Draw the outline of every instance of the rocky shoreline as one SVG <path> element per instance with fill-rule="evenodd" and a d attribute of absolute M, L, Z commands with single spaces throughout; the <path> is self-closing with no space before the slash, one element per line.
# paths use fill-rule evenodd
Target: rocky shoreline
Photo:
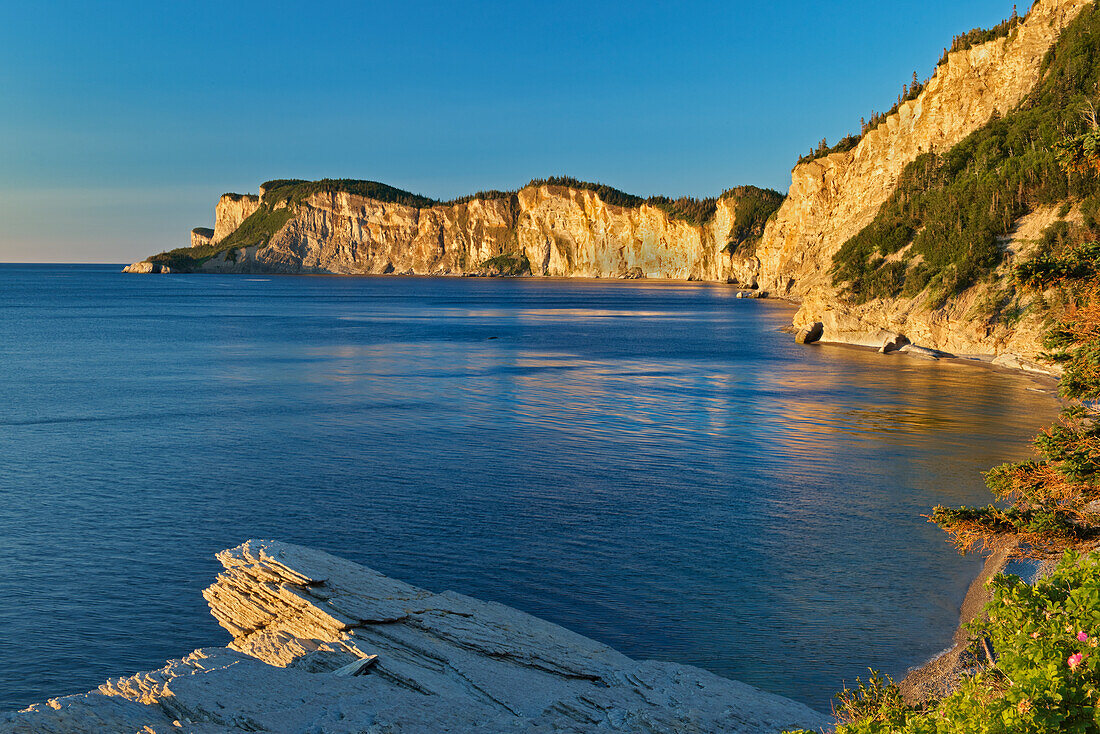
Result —
<path fill-rule="evenodd" d="M 829 718 L 801 704 L 687 665 L 632 660 L 607 646 L 511 608 L 449 592 L 431 593 L 329 554 L 276 541 L 250 540 L 217 556 L 225 569 L 204 593 L 215 619 L 234 636 L 228 647 L 202 648 L 157 670 L 109 680 L 96 691 L 53 699 L 0 717 L 0 732 L 44 734 L 94 732 L 329 732 L 605 732 L 768 732 L 827 726 Z"/>

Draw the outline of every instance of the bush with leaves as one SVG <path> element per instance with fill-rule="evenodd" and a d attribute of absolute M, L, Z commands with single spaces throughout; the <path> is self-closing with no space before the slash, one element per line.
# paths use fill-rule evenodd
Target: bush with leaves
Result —
<path fill-rule="evenodd" d="M 946 698 L 918 709 L 904 704 L 892 682 L 873 674 L 872 684 L 837 695 L 843 708 L 838 708 L 837 734 L 1044 734 L 1063 732 L 1070 734 L 1098 734 L 1100 724 L 1100 554 L 1081 555 L 1067 551 L 1053 574 L 1032 586 L 1011 575 L 999 575 L 992 580 L 993 598 L 986 606 L 986 619 L 968 626 L 975 639 L 984 640 L 996 652 L 991 662 L 983 665 Z"/>

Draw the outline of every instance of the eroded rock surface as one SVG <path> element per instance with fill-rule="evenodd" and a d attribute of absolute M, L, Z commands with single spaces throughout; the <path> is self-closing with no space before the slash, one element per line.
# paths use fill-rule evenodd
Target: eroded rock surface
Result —
<path fill-rule="evenodd" d="M 704 225 L 689 224 L 652 205 L 622 206 L 606 203 L 595 191 L 555 185 L 527 186 L 510 199 L 474 199 L 461 203 L 419 207 L 385 202 L 344 192 L 315 193 L 296 204 L 294 216 L 264 246 L 233 249 L 203 262 L 198 269 L 205 272 L 458 275 L 486 274 L 486 262 L 505 254 L 526 260 L 533 276 L 562 277 L 641 278 L 724 281 L 733 276 L 751 282 L 757 266 L 754 258 L 734 255 L 728 246 L 740 199 L 736 194 L 719 199 L 714 216 Z M 219 243 L 259 207 L 259 197 L 224 195 L 217 205 L 213 244 Z"/>
<path fill-rule="evenodd" d="M 95 692 L 55 699 L 0 718 L 0 732 L 209 732 L 240 731 L 289 732 L 777 732 L 787 728 L 823 726 L 827 718 L 800 704 L 689 666 L 631 659 L 599 643 L 509 607 L 448 592 L 436 594 L 384 576 L 365 567 L 317 551 L 278 542 L 253 540 L 217 555 L 226 569 L 204 593 L 216 618 L 234 637 L 228 648 L 203 648 L 158 670 L 108 681 Z"/>
<path fill-rule="evenodd" d="M 123 270 L 124 273 L 148 274 L 155 273 L 168 273 L 172 271 L 169 267 L 160 263 L 156 263 L 145 261 L 140 261 L 127 266 Z"/>

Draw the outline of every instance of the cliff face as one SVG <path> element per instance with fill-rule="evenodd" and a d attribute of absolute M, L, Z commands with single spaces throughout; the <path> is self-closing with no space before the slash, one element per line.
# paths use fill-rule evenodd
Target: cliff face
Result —
<path fill-rule="evenodd" d="M 228 648 L 203 648 L 156 671 L 110 680 L 91 693 L 61 698 L 0 717 L 0 730 L 18 732 L 307 732 L 570 732 L 724 732 L 749 734 L 825 726 L 828 719 L 800 704 L 688 666 L 630 659 L 606 646 L 510 608 L 449 592 L 435 594 L 327 554 L 273 541 L 250 541 L 217 556 L 226 569 L 204 593 L 217 620 L 234 638 Z"/>
<path fill-rule="evenodd" d="M 248 195 L 225 194 L 220 197 L 215 210 L 215 223 L 214 232 L 210 242 L 215 244 L 223 240 L 240 226 L 243 221 L 256 212 L 260 205 L 260 196 Z"/>
<path fill-rule="evenodd" d="M 199 247 L 212 244 L 214 231 L 208 228 L 194 228 L 191 233 L 191 247 Z"/>
<path fill-rule="evenodd" d="M 513 198 L 475 199 L 464 203 L 423 208 L 385 202 L 341 192 L 315 193 L 296 205 L 294 217 L 263 246 L 227 251 L 202 263 L 199 269 L 208 272 L 244 272 L 382 274 L 388 273 L 456 275 L 485 272 L 484 263 L 502 254 L 526 261 L 531 275 L 557 277 L 638 277 L 713 280 L 751 276 L 757 267 L 752 259 L 736 257 L 725 251 L 739 202 L 735 195 L 719 199 L 714 216 L 703 226 L 671 217 L 660 208 L 646 204 L 632 208 L 605 203 L 595 191 L 560 186 L 544 185 L 522 189 Z M 228 236 L 230 224 L 260 206 L 257 198 L 229 202 L 224 196 L 219 204 L 214 244 Z"/>
<path fill-rule="evenodd" d="M 903 333 L 926 346 L 956 352 L 997 353 L 1012 348 L 1031 355 L 1038 351 L 1031 328 L 988 328 L 968 315 L 981 294 L 971 293 L 935 313 L 924 308 L 919 300 L 893 299 L 859 308 L 848 308 L 830 280 L 832 257 L 848 239 L 867 226 L 895 189 L 902 170 L 924 152 L 945 152 L 971 133 L 988 123 L 995 112 L 1004 114 L 1018 105 L 1039 80 L 1041 61 L 1062 31 L 1091 0 L 1039 0 L 1013 35 L 951 54 L 917 98 L 901 105 L 898 112 L 867 133 L 852 151 L 836 153 L 795 167 L 788 197 L 766 230 L 757 251 L 761 286 L 779 295 L 803 301 L 795 325 L 823 322 L 826 340 L 862 343 L 861 339 L 881 344 L 877 330 Z M 1026 241 L 1028 232 L 1017 237 Z"/>

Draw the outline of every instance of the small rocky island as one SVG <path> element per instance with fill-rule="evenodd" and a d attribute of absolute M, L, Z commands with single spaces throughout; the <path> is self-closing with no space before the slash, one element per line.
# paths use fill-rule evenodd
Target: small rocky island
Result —
<path fill-rule="evenodd" d="M 757 733 L 826 726 L 827 718 L 801 704 L 687 665 L 632 660 L 607 646 L 501 604 L 476 600 L 454 592 L 432 593 L 323 552 L 275 541 L 252 540 L 217 555 L 225 569 L 204 593 L 215 619 L 234 636 L 228 647 L 202 648 L 155 671 L 109 680 L 95 691 L 51 700 L 0 718 L 2 732 L 194 732 L 203 734 L 217 732 L 706 732 Z"/>

